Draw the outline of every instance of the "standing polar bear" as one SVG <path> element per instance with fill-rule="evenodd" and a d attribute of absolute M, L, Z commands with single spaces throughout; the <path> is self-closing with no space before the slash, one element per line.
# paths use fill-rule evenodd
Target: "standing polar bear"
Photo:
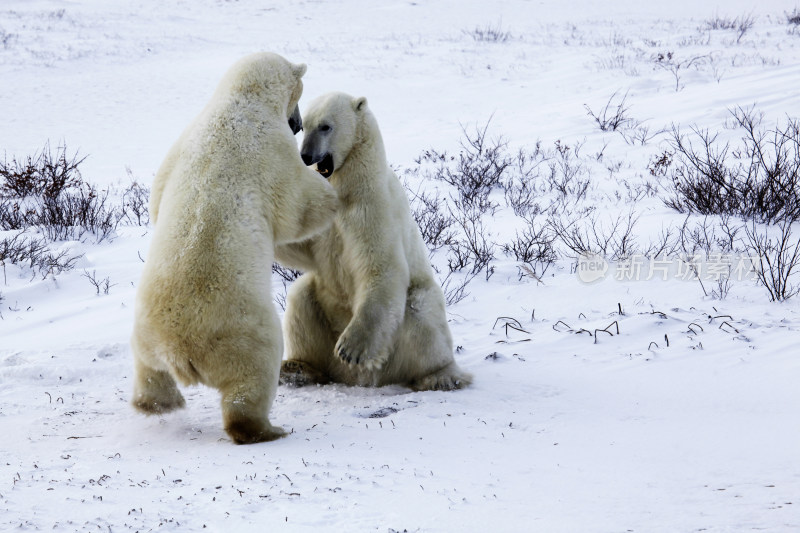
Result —
<path fill-rule="evenodd" d="M 451 390 L 469 385 L 472 377 L 458 367 L 453 358 L 453 344 L 446 318 L 444 296 L 428 261 L 428 251 L 411 215 L 404 189 L 387 163 L 381 133 L 365 98 L 354 98 L 339 92 L 317 98 L 303 117 L 305 133 L 300 156 L 307 165 L 315 164 L 319 173 L 329 178 L 342 203 L 329 230 L 308 241 L 276 248 L 277 261 L 307 271 L 292 286 L 288 294 L 284 325 L 288 359 L 281 368 L 281 381 L 291 384 L 338 382 L 353 385 L 403 384 L 415 390 Z"/>
<path fill-rule="evenodd" d="M 336 193 L 326 181 L 302 163 L 289 121 L 297 128 L 295 111 L 301 94 L 305 65 L 296 65 L 275 54 L 261 53 L 242 58 L 225 75 L 208 105 L 174 144 L 156 175 L 152 191 L 151 214 L 156 227 L 138 291 L 132 345 L 135 363 L 134 407 L 146 413 L 162 413 L 184 406 L 184 400 L 176 385 L 176 379 L 185 385 L 200 383 L 219 389 L 225 430 L 237 444 L 272 440 L 285 434 L 282 429 L 271 425 L 267 416 L 276 393 L 283 348 L 280 322 L 272 301 L 270 285 L 274 245 L 308 238 L 329 226 L 338 204 Z"/>

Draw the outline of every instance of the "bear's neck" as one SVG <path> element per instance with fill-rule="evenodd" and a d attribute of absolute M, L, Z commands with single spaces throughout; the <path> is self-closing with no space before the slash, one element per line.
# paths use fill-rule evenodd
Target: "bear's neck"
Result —
<path fill-rule="evenodd" d="M 237 121 L 246 120 L 255 123 L 261 123 L 265 124 L 270 123 L 276 120 L 281 120 L 286 113 L 281 104 L 273 99 L 256 98 L 252 95 L 233 94 L 228 98 L 215 103 L 210 109 L 212 113 L 223 116 L 229 116 L 236 117 Z"/>
<path fill-rule="evenodd" d="M 377 124 L 374 120 L 368 120 L 359 130 L 353 147 L 344 163 L 339 170 L 344 174 L 350 175 L 359 174 L 363 174 L 367 180 L 373 180 L 376 176 L 365 176 L 369 173 L 375 174 L 375 169 L 382 169 L 388 165 L 383 140 Z"/>
<path fill-rule="evenodd" d="M 273 120 L 281 120 L 286 113 L 279 102 L 260 101 L 249 98 L 240 100 L 237 104 L 240 108 L 243 115 L 254 120 L 268 121 Z"/>

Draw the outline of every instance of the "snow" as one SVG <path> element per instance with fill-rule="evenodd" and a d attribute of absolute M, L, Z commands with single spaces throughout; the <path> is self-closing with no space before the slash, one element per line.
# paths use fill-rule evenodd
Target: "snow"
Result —
<path fill-rule="evenodd" d="M 0 296 L 0 529 L 28 531 L 251 531 L 256 530 L 429 531 L 793 531 L 800 527 L 798 339 L 800 299 L 775 303 L 750 280 L 736 281 L 726 299 L 707 297 L 696 280 L 580 282 L 566 258 L 548 271 L 541 282 L 519 275 L 514 260 L 499 252 L 493 277 L 477 276 L 467 288 L 468 298 L 447 308 L 461 366 L 475 374 L 475 384 L 464 391 L 413 393 L 399 386 L 373 389 L 332 386 L 279 390 L 270 419 L 293 432 L 277 442 L 234 447 L 222 429 L 217 393 L 204 387 L 184 389 L 188 408 L 162 417 L 143 417 L 129 407 L 132 367 L 129 343 L 134 295 L 151 234 L 148 227 L 121 226 L 112 242 L 63 242 L 62 247 L 83 255 L 74 271 L 44 280 L 15 265 L 5 265 Z M 0 6 L 0 148 L 8 158 L 32 154 L 49 141 L 90 156 L 80 168 L 85 180 L 104 186 L 126 186 L 131 176 L 148 184 L 173 140 L 206 102 L 222 73 L 240 56 L 263 48 L 309 65 L 302 103 L 333 89 L 367 96 L 381 126 L 390 162 L 412 183 L 431 190 L 438 185 L 406 172 L 425 148 L 456 151 L 463 130 L 489 123 L 489 136 L 502 136 L 512 148 L 583 143 L 582 154 L 604 153 L 590 171 L 590 197 L 603 221 L 636 209 L 640 242 L 683 219 L 652 197 L 633 203 L 613 197 L 622 180 L 647 181 L 647 163 L 664 149 L 664 134 L 643 146 L 626 144 L 619 133 L 600 131 L 583 105 L 597 112 L 614 93 L 627 96 L 631 116 L 657 130 L 673 125 L 707 127 L 735 140 L 737 133 L 724 127 L 731 107 L 757 104 L 767 125 L 797 114 L 800 104 L 800 31 L 785 22 L 792 3 L 777 1 L 570 2 L 509 0 L 494 2 L 340 0 L 328 2 L 97 0 L 5 0 Z M 500 195 L 489 233 L 501 243 L 519 223 Z M 755 25 L 738 41 L 734 30 L 703 30 L 709 18 L 753 15 Z M 678 60 L 707 56 L 700 67 L 673 72 L 655 66 L 653 56 L 671 50 Z M 469 32 L 488 26 L 511 34 L 505 42 L 476 41 Z M 97 294 L 84 272 L 112 282 L 108 294 Z M 501 316 L 516 319 L 523 331 L 507 327 Z"/>

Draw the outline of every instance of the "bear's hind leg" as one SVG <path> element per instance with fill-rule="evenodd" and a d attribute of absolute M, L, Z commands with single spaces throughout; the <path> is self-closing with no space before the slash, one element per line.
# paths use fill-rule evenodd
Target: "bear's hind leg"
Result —
<path fill-rule="evenodd" d="M 173 377 L 167 372 L 149 367 L 136 356 L 135 369 L 134 388 L 132 404 L 137 410 L 146 414 L 161 414 L 185 407 L 185 401 L 177 386 Z"/>
<path fill-rule="evenodd" d="M 415 391 L 438 390 L 443 391 L 461 389 L 471 384 L 473 376 L 459 367 L 453 358 L 453 344 L 446 318 L 445 303 L 440 289 L 432 283 L 427 286 L 416 287 L 409 291 L 406 313 L 395 357 L 399 363 L 404 361 L 407 368 L 413 370 L 404 375 L 407 385 Z"/>
<path fill-rule="evenodd" d="M 314 384 L 325 384 L 330 382 L 329 370 L 336 338 L 326 317 L 316 298 L 313 275 L 305 274 L 296 280 L 287 297 L 287 303 L 284 321 L 284 336 L 286 345 L 287 359 L 282 362 L 280 373 L 280 383 L 297 387 Z"/>

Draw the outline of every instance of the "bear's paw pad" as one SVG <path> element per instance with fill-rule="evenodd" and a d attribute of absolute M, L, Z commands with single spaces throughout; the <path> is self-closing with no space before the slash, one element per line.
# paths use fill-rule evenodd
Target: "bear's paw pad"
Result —
<path fill-rule="evenodd" d="M 469 386 L 472 382 L 472 375 L 457 368 L 456 369 L 446 368 L 446 369 L 438 371 L 417 380 L 411 384 L 411 388 L 416 391 L 423 391 L 427 390 L 438 391 L 448 391 L 461 389 Z"/>
<path fill-rule="evenodd" d="M 300 387 L 317 384 L 325 384 L 329 382 L 325 375 L 315 369 L 310 365 L 302 361 L 292 360 L 282 361 L 279 378 L 279 384 L 295 387 Z"/>

